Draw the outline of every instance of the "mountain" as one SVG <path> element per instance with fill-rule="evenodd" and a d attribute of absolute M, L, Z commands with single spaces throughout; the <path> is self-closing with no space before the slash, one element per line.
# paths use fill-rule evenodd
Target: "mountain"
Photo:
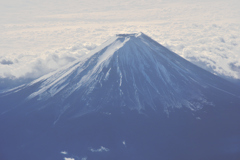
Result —
<path fill-rule="evenodd" d="M 125 160 L 168 159 L 172 160 L 187 159 L 219 159 L 240 159 L 240 87 L 214 75 L 196 66 L 170 51 L 143 33 L 136 34 L 118 34 L 93 51 L 74 63 L 42 77 L 28 84 L 0 93 L 0 155 L 4 160 L 21 159 L 65 159 L 69 158 L 82 160 L 89 159 L 118 159 Z"/>

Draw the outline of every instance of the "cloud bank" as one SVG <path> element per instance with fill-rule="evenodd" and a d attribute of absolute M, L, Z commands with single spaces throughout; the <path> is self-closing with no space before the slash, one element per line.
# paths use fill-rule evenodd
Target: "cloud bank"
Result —
<path fill-rule="evenodd" d="M 122 33 L 143 32 L 157 41 L 161 44 L 197 65 L 217 75 L 234 79 L 240 79 L 240 73 L 239 69 L 240 63 L 240 7 L 240 2 L 236 0 L 225 1 L 223 0 L 197 1 L 183 0 L 178 1 L 174 0 L 169 1 L 163 0 L 159 1 L 155 0 L 142 1 L 130 0 L 117 0 L 110 3 L 107 1 L 87 0 L 80 1 L 74 0 L 65 1 L 47 0 L 37 0 L 33 2 L 13 0 L 14 1 L 5 1 L 0 7 L 0 89 L 10 88 L 20 84 L 28 82 L 72 62 L 92 50 L 115 34 Z"/>

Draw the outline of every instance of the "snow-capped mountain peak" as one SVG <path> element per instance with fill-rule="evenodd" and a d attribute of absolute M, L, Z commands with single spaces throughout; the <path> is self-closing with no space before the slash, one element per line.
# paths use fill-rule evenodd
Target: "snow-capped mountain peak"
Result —
<path fill-rule="evenodd" d="M 137 33 L 133 34 L 117 34 L 109 40 L 81 59 L 61 69 L 38 79 L 27 85 L 21 87 L 17 92 L 30 88 L 34 88 L 26 96 L 27 101 L 37 100 L 37 104 L 48 103 L 55 103 L 61 106 L 74 106 L 78 105 L 80 114 L 89 112 L 101 109 L 107 106 L 124 107 L 140 111 L 148 107 L 154 110 L 161 108 L 167 113 L 176 108 L 186 107 L 194 111 L 201 109 L 205 105 L 213 106 L 214 104 L 206 98 L 205 93 L 206 88 L 221 88 L 218 90 L 226 91 L 219 83 L 224 83 L 224 81 L 209 73 L 199 68 L 185 60 L 156 42 L 149 37 L 142 33 Z"/>
<path fill-rule="evenodd" d="M 0 158 L 12 160 L 19 159 L 62 159 L 66 156 L 82 159 L 136 159 L 178 159 L 236 159 L 239 155 L 239 133 L 240 91 L 239 87 L 212 74 L 192 64 L 164 47 L 142 33 L 134 34 L 118 34 L 81 59 L 54 72 L 44 76 L 30 83 L 5 92 L 0 94 Z"/>

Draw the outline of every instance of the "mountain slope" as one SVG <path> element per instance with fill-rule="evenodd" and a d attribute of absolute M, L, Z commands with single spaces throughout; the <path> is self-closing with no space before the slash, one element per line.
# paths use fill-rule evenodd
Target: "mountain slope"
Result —
<path fill-rule="evenodd" d="M 163 159 L 175 159 L 179 157 L 183 158 L 206 159 L 226 157 L 240 157 L 240 139 L 239 135 L 240 129 L 238 124 L 240 109 L 240 88 L 188 62 L 142 33 L 136 34 L 121 34 L 117 35 L 80 60 L 57 71 L 42 77 L 30 83 L 0 94 L 0 121 L 2 131 L 0 151 L 7 159 L 14 159 L 14 155 L 26 158 L 33 157 L 53 159 L 58 159 L 62 156 L 60 151 L 66 149 L 74 153 L 75 159 L 80 159 L 86 156 L 91 159 L 155 159 L 161 155 Z M 232 138 L 238 139 L 229 145 L 224 143 Z M 172 155 L 168 150 L 176 149 L 176 153 Z M 235 148 L 228 151 L 224 148 Z M 48 148 L 49 152 L 42 148 Z M 81 147 L 81 151 L 76 150 Z M 187 145 L 181 148 L 183 144 Z"/>

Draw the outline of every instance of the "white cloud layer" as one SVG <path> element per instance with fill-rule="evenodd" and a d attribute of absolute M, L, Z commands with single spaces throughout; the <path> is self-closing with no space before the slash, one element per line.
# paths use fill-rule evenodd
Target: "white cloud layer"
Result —
<path fill-rule="evenodd" d="M 111 36 L 118 33 L 122 33 L 143 32 L 186 59 L 216 74 L 233 78 L 240 79 L 240 0 L 205 0 L 201 1 L 193 0 L 134 0 L 120 0 L 110 1 L 104 0 L 100 1 L 94 0 L 61 0 L 35 0 L 34 2 L 26 0 L 11 0 L 1 2 L 0 9 L 0 89 L 14 86 L 34 79 L 72 62 L 102 43 Z"/>

